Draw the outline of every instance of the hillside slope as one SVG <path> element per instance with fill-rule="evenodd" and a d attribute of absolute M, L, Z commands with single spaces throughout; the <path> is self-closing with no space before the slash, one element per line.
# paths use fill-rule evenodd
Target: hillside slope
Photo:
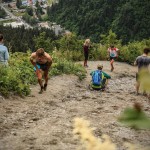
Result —
<path fill-rule="evenodd" d="M 106 34 L 111 29 L 117 34 L 119 39 L 122 39 L 123 43 L 126 43 L 130 41 L 139 40 L 150 38 L 150 30 L 149 26 L 150 22 L 150 10 L 149 12 L 150 5 L 150 1 L 148 0 L 139 1 L 137 0 L 94 0 L 59 0 L 58 4 L 51 5 L 53 6 L 48 9 L 48 14 L 50 21 L 54 21 L 60 24 L 67 29 L 71 31 L 75 32 L 79 35 L 84 37 L 85 38 L 89 37 L 94 41 L 99 42 L 100 38 L 100 34 Z"/>
<path fill-rule="evenodd" d="M 143 110 L 150 115 L 150 109 L 149 100 L 145 97 L 141 95 L 137 97 L 134 93 L 135 76 L 136 68 L 127 64 L 116 62 L 115 65 L 116 69 L 114 72 L 110 72 L 109 62 L 103 61 L 89 62 L 89 68 L 87 68 L 87 78 L 83 81 L 78 81 L 77 77 L 70 75 L 57 76 L 50 79 L 49 82 L 47 91 L 42 94 L 38 94 L 39 86 L 33 86 L 31 95 L 23 99 L 17 97 L 14 99 L 4 99 L 0 96 L 0 150 L 25 150 L 29 149 L 36 150 L 76 150 L 80 143 L 73 139 L 72 131 L 73 119 L 75 117 L 83 117 L 91 122 L 91 126 L 95 128 L 94 132 L 97 137 L 99 137 L 103 134 L 109 135 L 119 148 L 118 150 L 123 150 L 124 148 L 123 143 L 127 141 L 137 144 L 143 145 L 144 147 L 150 145 L 150 131 L 142 130 L 137 131 L 130 128 L 124 127 L 117 122 L 116 119 L 123 110 L 125 108 L 133 105 L 134 102 L 140 102 L 143 106 Z M 110 74 L 112 78 L 109 83 L 109 88 L 106 92 L 92 91 L 88 89 L 88 85 L 91 79 L 89 73 L 96 68 L 96 67 L 101 62 L 104 66 L 104 71 Z"/>

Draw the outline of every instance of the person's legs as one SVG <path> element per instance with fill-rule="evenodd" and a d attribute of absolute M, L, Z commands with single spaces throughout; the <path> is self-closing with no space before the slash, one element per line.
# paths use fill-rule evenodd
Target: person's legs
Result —
<path fill-rule="evenodd" d="M 138 96 L 139 92 L 140 84 L 139 79 L 139 75 L 140 74 L 136 73 L 136 92 Z"/>
<path fill-rule="evenodd" d="M 136 93 L 139 94 L 140 83 L 137 81 L 136 86 Z"/>
<path fill-rule="evenodd" d="M 104 77 L 104 78 L 102 82 L 102 88 L 104 92 L 107 87 L 108 82 L 107 78 Z"/>
<path fill-rule="evenodd" d="M 39 93 L 42 93 L 43 91 L 44 86 L 43 88 L 42 75 L 42 70 L 40 69 L 39 68 L 37 72 L 36 70 L 36 75 L 38 80 L 39 86 L 40 84 L 41 89 Z"/>
<path fill-rule="evenodd" d="M 84 58 L 85 56 L 84 65 L 86 67 L 88 67 L 87 63 L 88 57 L 88 52 L 84 52 Z"/>
<path fill-rule="evenodd" d="M 114 69 L 113 62 L 114 64 L 114 59 L 111 59 L 110 62 L 111 67 L 111 71 L 115 70 Z"/>
<path fill-rule="evenodd" d="M 48 70 L 44 71 L 44 78 L 45 80 L 44 87 L 45 92 L 47 87 L 48 81 Z"/>
<path fill-rule="evenodd" d="M 87 60 L 84 60 L 84 67 L 88 66 L 87 65 Z"/>

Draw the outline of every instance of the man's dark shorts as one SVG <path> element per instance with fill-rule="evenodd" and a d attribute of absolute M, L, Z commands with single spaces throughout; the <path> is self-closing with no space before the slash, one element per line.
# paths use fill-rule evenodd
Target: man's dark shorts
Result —
<path fill-rule="evenodd" d="M 46 71 L 48 67 L 48 62 L 44 64 L 42 64 L 36 63 L 36 64 L 39 70 L 40 69 L 44 71 Z M 34 71 L 36 71 L 36 68 L 34 66 Z"/>
<path fill-rule="evenodd" d="M 112 60 L 116 60 L 117 57 L 111 57 L 110 55 L 110 62 Z"/>

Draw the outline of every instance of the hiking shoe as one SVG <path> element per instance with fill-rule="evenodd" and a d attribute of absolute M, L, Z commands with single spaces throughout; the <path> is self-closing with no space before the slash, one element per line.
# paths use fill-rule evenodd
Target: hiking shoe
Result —
<path fill-rule="evenodd" d="M 40 92 L 39 90 L 39 94 L 42 94 L 44 90 L 44 87 L 42 85 Z"/>
<path fill-rule="evenodd" d="M 111 72 L 113 72 L 114 68 L 111 68 Z"/>
<path fill-rule="evenodd" d="M 47 88 L 47 84 L 44 84 L 44 90 L 45 92 Z"/>

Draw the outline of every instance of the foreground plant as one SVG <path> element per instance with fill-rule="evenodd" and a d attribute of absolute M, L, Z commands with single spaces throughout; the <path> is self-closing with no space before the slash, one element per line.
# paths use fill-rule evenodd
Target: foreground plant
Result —
<path fill-rule="evenodd" d="M 94 129 L 90 128 L 90 123 L 86 120 L 85 120 L 82 118 L 75 118 L 74 121 L 74 128 L 73 132 L 76 138 L 80 139 L 80 140 L 83 145 L 85 149 L 86 150 L 116 150 L 116 146 L 115 144 L 111 142 L 110 138 L 106 135 L 104 135 L 103 134 L 102 139 L 99 139 L 94 136 L 92 132 L 93 130 Z M 103 138 L 103 142 L 102 140 Z"/>
<path fill-rule="evenodd" d="M 107 135 L 103 135 L 101 139 L 98 139 L 98 138 L 94 136 L 93 131 L 93 130 L 90 126 L 90 125 L 89 121 L 85 120 L 82 118 L 75 118 L 74 120 L 73 129 L 74 127 L 73 131 L 73 135 L 74 133 L 76 139 L 79 139 L 82 145 L 82 149 L 81 147 L 80 150 L 117 150 L 117 146 L 113 143 Z M 144 148 L 138 145 L 134 145 L 130 143 L 125 143 L 125 148 L 126 146 L 128 150 L 147 150 L 150 148 L 148 147 L 149 148 Z"/>
<path fill-rule="evenodd" d="M 126 126 L 127 126 L 137 129 L 150 129 L 150 118 L 146 115 L 142 109 L 141 105 L 139 103 L 135 103 L 133 108 L 126 108 L 122 113 L 118 119 L 119 122 Z"/>

